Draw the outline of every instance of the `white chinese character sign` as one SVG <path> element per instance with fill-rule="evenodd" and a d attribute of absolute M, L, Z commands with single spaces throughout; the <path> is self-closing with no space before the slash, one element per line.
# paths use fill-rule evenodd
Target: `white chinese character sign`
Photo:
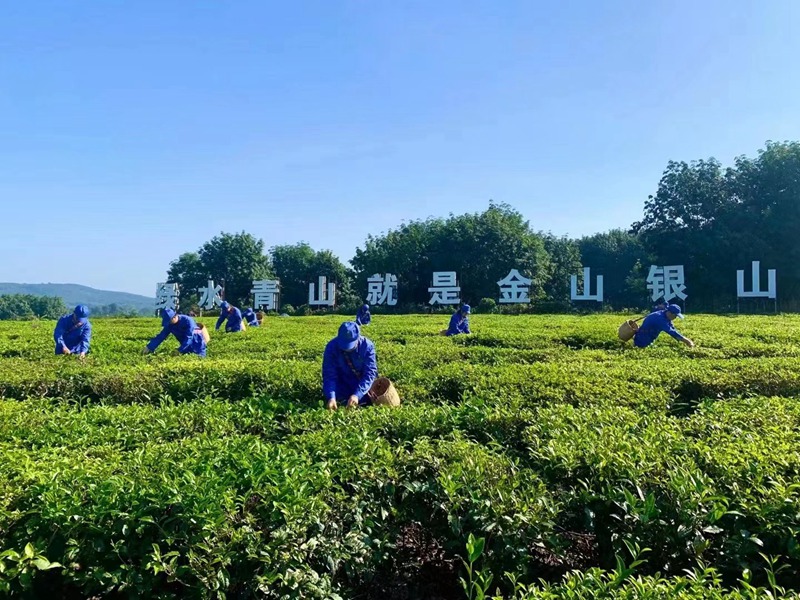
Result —
<path fill-rule="evenodd" d="M 321 275 L 318 279 L 318 296 L 315 292 L 315 284 L 311 283 L 309 285 L 309 299 L 308 304 L 311 306 L 329 306 L 333 307 L 335 303 L 335 283 L 327 283 L 327 278 Z"/>
<path fill-rule="evenodd" d="M 432 295 L 429 304 L 433 305 L 437 304 L 442 305 L 447 305 L 460 304 L 460 293 L 461 289 L 457 283 L 457 276 L 456 272 L 434 272 L 432 286 L 427 289 Z"/>
<path fill-rule="evenodd" d="M 663 298 L 664 302 L 669 302 L 671 299 L 678 298 L 685 301 L 687 297 L 686 291 L 684 269 L 684 265 L 662 266 L 651 265 L 647 278 L 647 287 L 651 292 L 651 296 L 653 301 Z"/>
<path fill-rule="evenodd" d="M 280 287 L 280 282 L 277 280 L 254 280 L 251 292 L 254 296 L 254 308 L 261 308 L 270 311 L 278 309 L 278 302 Z"/>
<path fill-rule="evenodd" d="M 500 288 L 500 294 L 499 303 L 530 303 L 529 290 L 531 284 L 531 280 L 521 275 L 517 269 L 512 269 L 508 275 L 497 283 Z"/>
<path fill-rule="evenodd" d="M 216 306 L 221 305 L 222 301 L 220 294 L 223 288 L 217 284 L 215 287 L 213 280 L 208 280 L 207 286 L 198 288 L 198 290 L 201 294 L 201 298 L 199 304 L 200 307 L 207 310 L 211 310 Z"/>
<path fill-rule="evenodd" d="M 166 282 L 168 283 L 157 283 L 157 287 L 155 305 L 156 310 L 169 309 L 177 310 L 178 308 L 179 288 L 177 283 Z"/>
<path fill-rule="evenodd" d="M 752 287 L 751 291 L 745 293 L 744 274 L 744 270 L 737 270 L 737 298 L 763 298 L 776 299 L 776 293 L 777 289 L 776 280 L 776 269 L 769 269 L 768 274 L 767 289 L 762 291 L 760 283 L 760 261 L 752 261 L 751 267 Z"/>
<path fill-rule="evenodd" d="M 604 289 L 603 276 L 599 274 L 596 278 L 595 294 L 591 294 L 591 284 L 590 267 L 583 267 L 583 288 L 580 294 L 578 292 L 578 275 L 570 275 L 570 281 L 571 293 L 570 297 L 572 301 L 596 301 L 602 303 L 603 299 Z"/>
<path fill-rule="evenodd" d="M 368 287 L 367 302 L 376 306 L 386 304 L 390 306 L 395 306 L 398 301 L 397 287 L 398 287 L 396 275 L 388 273 L 383 276 L 377 273 L 370 276 L 367 280 Z"/>

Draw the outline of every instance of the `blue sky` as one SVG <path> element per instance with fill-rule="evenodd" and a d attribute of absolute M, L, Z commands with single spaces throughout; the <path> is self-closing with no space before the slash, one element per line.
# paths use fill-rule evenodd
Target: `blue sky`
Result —
<path fill-rule="evenodd" d="M 307 241 L 317 249 L 330 248 L 346 262 L 369 233 L 380 233 L 412 219 L 483 210 L 490 199 L 511 204 L 536 228 L 576 236 L 628 225 L 641 216 L 643 202 L 654 190 L 667 161 L 715 157 L 728 164 L 738 154 L 754 155 L 766 140 L 800 139 L 800 1 L 538 2 L 523 1 L 277 2 L 250 1 L 215 3 L 105 1 L 6 3 L 0 22 L 0 203 L 5 225 L 0 236 L 0 281 L 76 283 L 151 295 L 171 260 L 223 231 L 249 231 L 270 245 Z"/>

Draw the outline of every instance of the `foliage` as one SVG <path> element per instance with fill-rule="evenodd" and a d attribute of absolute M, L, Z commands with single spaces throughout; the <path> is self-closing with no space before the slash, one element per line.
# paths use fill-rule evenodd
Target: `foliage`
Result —
<path fill-rule="evenodd" d="M 714 159 L 691 162 L 669 162 L 656 192 L 645 204 L 644 219 L 633 226 L 658 264 L 684 264 L 692 284 L 693 301 L 709 308 L 724 308 L 717 299 L 720 295 L 735 296 L 735 281 L 731 275 L 738 269 L 747 269 L 752 260 L 761 260 L 762 267 L 778 269 L 778 286 L 782 296 L 797 298 L 800 291 L 800 250 L 796 242 L 797 233 L 800 229 L 800 142 L 768 143 L 756 158 L 738 157 L 733 166 L 725 169 Z"/>
<path fill-rule="evenodd" d="M 300 307 L 307 303 L 308 285 L 322 275 L 337 284 L 337 305 L 348 310 L 363 301 L 370 275 L 392 273 L 397 276 L 401 313 L 429 307 L 432 272 L 456 271 L 462 290 L 462 299 L 469 303 L 499 295 L 497 282 L 513 269 L 532 279 L 530 307 L 504 307 L 504 311 L 521 312 L 534 308 L 540 312 L 571 311 L 570 277 L 591 266 L 593 276 L 604 275 L 605 304 L 613 309 L 644 308 L 651 304 L 644 281 L 651 265 L 684 265 L 692 310 L 731 311 L 736 307 L 735 271 L 748 268 L 752 260 L 761 260 L 763 269 L 776 268 L 783 307 L 798 307 L 800 302 L 800 246 L 795 242 L 800 228 L 800 142 L 767 143 L 754 159 L 742 155 L 727 169 L 718 160 L 669 161 L 655 192 L 645 201 L 643 218 L 627 231 L 618 229 L 576 239 L 535 231 L 519 212 L 507 204 L 491 202 L 484 212 L 413 221 L 378 235 L 370 235 L 351 261 L 353 272 L 329 251 L 316 251 L 306 243 L 276 246 L 266 256 L 263 243 L 249 234 L 220 234 L 195 253 L 185 253 L 171 263 L 167 278 L 180 284 L 185 306 L 196 300 L 196 291 L 210 277 L 219 283 L 225 280 L 228 299 L 241 304 L 249 304 L 251 280 L 271 275 L 271 264 L 282 285 L 282 303 Z"/>
<path fill-rule="evenodd" d="M 0 295 L 0 320 L 41 319 L 55 319 L 69 311 L 60 297 L 27 295 L 19 294 L 10 294 L 8 295 Z"/>
<path fill-rule="evenodd" d="M 604 276 L 604 301 L 618 309 L 647 305 L 645 281 L 646 273 L 642 273 L 640 265 L 645 263 L 649 265 L 647 252 L 640 237 L 628 232 L 619 229 L 584 237 L 578 240 L 582 265 L 591 267 L 591 275 L 593 279 L 598 275 Z"/>
<path fill-rule="evenodd" d="M 544 286 L 545 297 L 551 302 L 556 303 L 563 307 L 568 307 L 570 300 L 570 275 L 579 274 L 582 268 L 580 250 L 579 246 L 575 241 L 565 237 L 558 237 L 548 233 L 544 237 L 545 248 L 550 258 L 550 263 L 546 273 L 546 280 Z"/>
<path fill-rule="evenodd" d="M 666 337 L 642 352 L 614 338 L 622 315 L 566 316 L 475 314 L 470 321 L 474 335 L 449 338 L 438 335 L 449 315 L 376 316 L 365 332 L 376 343 L 380 372 L 394 381 L 404 401 L 402 408 L 328 412 L 322 408 L 320 373 L 322 347 L 335 334 L 342 316 L 274 318 L 241 334 L 212 333 L 208 359 L 170 355 L 170 341 L 153 356 L 139 353 L 159 327 L 157 318 L 97 320 L 92 354 L 83 362 L 52 355 L 52 322 L 0 322 L 0 591 L 7 596 L 38 597 L 137 596 L 141 597 L 336 598 L 383 597 L 374 587 L 389 582 L 412 597 L 433 597 L 434 583 L 474 598 L 726 598 L 785 597 L 800 589 L 800 405 L 800 317 L 692 317 L 680 325 L 699 345 L 692 351 Z"/>
<path fill-rule="evenodd" d="M 352 287 L 352 274 L 330 250 L 314 251 L 306 242 L 293 245 L 274 246 L 270 251 L 276 274 L 281 282 L 281 302 L 295 306 L 307 305 L 309 284 L 313 283 L 318 289 L 318 277 L 325 276 L 328 282 L 336 283 L 336 304 L 356 304 L 359 300 Z"/>
<path fill-rule="evenodd" d="M 202 245 L 196 253 L 185 253 L 171 263 L 167 275 L 167 280 L 179 284 L 182 304 L 187 306 L 197 300 L 197 289 L 205 286 L 209 279 L 224 287 L 224 298 L 240 307 L 249 305 L 253 280 L 271 278 L 272 272 L 269 258 L 265 253 L 264 241 L 244 232 L 233 234 L 223 232 Z"/>
<path fill-rule="evenodd" d="M 520 213 L 505 204 L 491 204 L 485 212 L 476 214 L 452 215 L 447 219 L 429 219 L 425 221 L 413 221 L 385 234 L 368 238 L 363 249 L 358 249 L 352 262 L 356 272 L 357 289 L 367 289 L 367 278 L 374 273 L 392 273 L 397 275 L 400 302 L 426 304 L 430 298 L 431 277 L 434 271 L 456 271 L 462 290 L 462 299 L 474 302 L 483 297 L 496 297 L 498 292 L 497 281 L 503 278 L 513 269 L 532 279 L 531 296 L 535 298 L 541 296 L 544 283 L 542 273 L 548 265 L 548 258 L 541 236 L 533 232 Z"/>

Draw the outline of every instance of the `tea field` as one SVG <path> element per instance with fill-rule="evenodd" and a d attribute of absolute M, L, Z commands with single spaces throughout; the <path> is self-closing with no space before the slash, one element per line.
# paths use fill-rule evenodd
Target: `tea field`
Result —
<path fill-rule="evenodd" d="M 0 596 L 36 598 L 283 598 L 402 599 L 752 598 L 793 596 L 800 582 L 800 316 L 689 316 L 678 328 L 698 345 L 690 350 L 663 334 L 652 348 L 640 351 L 615 339 L 622 316 L 472 316 L 473 336 L 440 337 L 447 316 L 376 316 L 364 332 L 376 343 L 380 373 L 393 379 L 404 401 L 402 408 L 324 411 L 321 396 L 321 355 L 343 317 L 268 318 L 263 327 L 232 335 L 213 333 L 207 359 L 170 354 L 177 344 L 171 338 L 151 357 L 140 352 L 159 327 L 157 319 L 95 319 L 92 352 L 85 362 L 53 355 L 52 322 L 0 322 Z"/>

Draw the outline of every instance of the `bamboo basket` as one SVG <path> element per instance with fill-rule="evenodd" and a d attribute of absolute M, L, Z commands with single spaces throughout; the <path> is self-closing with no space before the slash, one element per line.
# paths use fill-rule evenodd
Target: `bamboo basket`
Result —
<path fill-rule="evenodd" d="M 631 340 L 639 329 L 638 323 L 634 320 L 628 320 L 621 325 L 618 330 L 618 338 L 624 342 Z"/>
<path fill-rule="evenodd" d="M 395 407 L 400 405 L 400 398 L 392 382 L 387 377 L 378 377 L 375 381 L 370 389 L 370 394 L 373 399 L 373 404 L 380 406 L 390 406 Z"/>
<path fill-rule="evenodd" d="M 209 332 L 207 328 L 204 324 L 198 324 L 198 328 L 206 344 L 210 343 L 210 336 Z"/>

